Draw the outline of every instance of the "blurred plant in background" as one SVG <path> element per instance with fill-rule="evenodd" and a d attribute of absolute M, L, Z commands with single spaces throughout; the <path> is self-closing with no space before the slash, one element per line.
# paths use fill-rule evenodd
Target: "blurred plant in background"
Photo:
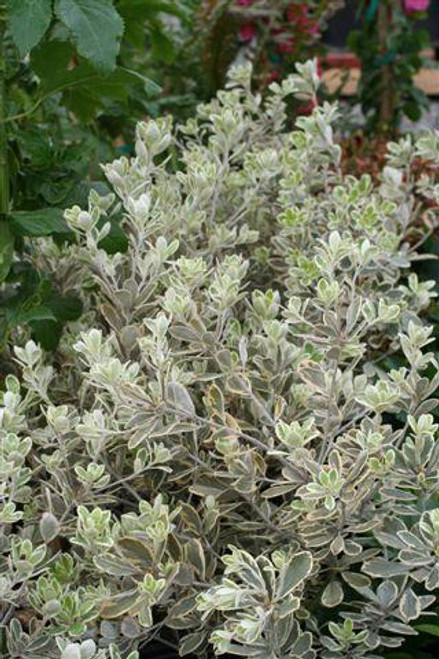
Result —
<path fill-rule="evenodd" d="M 275 79 L 281 77 L 294 69 L 294 64 L 319 54 L 324 50 L 321 39 L 322 33 L 330 17 L 344 4 L 344 0 L 309 0 L 305 2 L 298 0 L 205 0 L 201 6 L 200 15 L 205 31 L 203 54 L 203 59 L 208 75 L 210 92 L 214 93 L 224 85 L 228 66 L 235 60 L 248 59 L 252 62 L 255 82 L 263 86 Z"/>
<path fill-rule="evenodd" d="M 413 77 L 420 69 L 423 63 L 421 51 L 429 45 L 429 32 L 417 28 L 416 23 L 424 16 L 429 4 L 428 0 L 371 0 L 361 3 L 360 10 L 362 21 L 361 27 L 351 33 L 348 44 L 361 61 L 361 76 L 358 93 L 358 97 L 366 122 L 365 128 L 367 132 L 382 134 L 394 134 L 398 128 L 403 116 L 415 121 L 419 119 L 427 103 L 426 95 L 414 85 Z"/>

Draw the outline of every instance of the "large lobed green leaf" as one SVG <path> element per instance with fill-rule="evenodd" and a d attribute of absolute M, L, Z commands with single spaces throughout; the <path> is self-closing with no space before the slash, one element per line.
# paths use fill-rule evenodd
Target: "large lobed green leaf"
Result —
<path fill-rule="evenodd" d="M 69 233 L 69 229 L 63 217 L 63 209 L 49 207 L 43 209 L 32 211 L 15 211 L 10 214 L 11 226 L 12 231 L 18 235 L 35 236 L 40 236 Z"/>
<path fill-rule="evenodd" d="M 40 42 L 49 27 L 52 17 L 52 0 L 6 0 L 7 16 L 11 33 L 14 41 L 21 55 L 24 55 Z"/>
<path fill-rule="evenodd" d="M 96 69 L 108 72 L 114 70 L 124 28 L 123 21 L 110 0 L 55 0 L 55 12 L 57 16 L 71 32 L 79 54 L 86 58 Z"/>
<path fill-rule="evenodd" d="M 69 66 L 73 53 L 73 48 L 69 43 L 53 40 L 43 44 L 34 50 L 31 57 L 31 64 L 41 80 L 41 95 L 45 97 L 55 93 L 63 93 L 63 103 L 83 121 L 89 121 L 95 116 L 97 109 L 101 108 L 107 99 L 116 100 L 123 103 L 127 101 L 130 85 L 142 85 L 147 95 L 152 95 L 160 92 L 160 87 L 150 79 L 137 72 L 119 67 L 109 73 L 103 74 L 97 71 L 86 61 L 81 59 L 78 65 L 72 68 Z"/>

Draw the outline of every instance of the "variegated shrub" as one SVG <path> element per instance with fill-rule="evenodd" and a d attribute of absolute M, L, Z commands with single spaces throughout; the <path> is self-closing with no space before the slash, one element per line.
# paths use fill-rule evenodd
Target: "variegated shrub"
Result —
<path fill-rule="evenodd" d="M 410 268 L 423 234 L 436 223 L 439 187 L 433 175 L 415 181 L 412 165 L 420 158 L 439 165 L 439 134 L 392 143 L 380 183 L 343 176 L 332 126 L 338 114 L 334 105 L 317 106 L 288 133 L 286 96 L 315 100 L 318 78 L 310 62 L 281 85 L 274 84 L 266 101 L 250 92 L 248 68 L 233 70 L 228 89 L 198 111 L 197 117 L 174 131 L 167 118 L 138 125 L 135 159 L 121 159 L 104 168 L 115 194 L 90 196 L 89 209 L 69 209 L 65 216 L 78 237 L 75 247 L 40 242 L 34 258 L 63 286 L 76 286 L 87 306 L 82 323 L 70 326 L 57 353 L 51 358 L 30 340 L 15 348 L 17 375 L 6 376 L 0 414 L 2 495 L 0 529 L 3 656 L 13 659 L 134 659 L 139 648 L 159 639 L 186 655 L 202 657 L 224 654 L 261 659 L 377 659 L 415 633 L 413 622 L 433 610 L 439 583 L 439 452 L 434 394 L 439 384 L 435 356 L 429 349 L 433 330 L 422 321 L 435 284 L 421 281 Z M 99 247 L 111 217 L 121 217 L 130 242 L 126 252 L 109 255 Z"/>

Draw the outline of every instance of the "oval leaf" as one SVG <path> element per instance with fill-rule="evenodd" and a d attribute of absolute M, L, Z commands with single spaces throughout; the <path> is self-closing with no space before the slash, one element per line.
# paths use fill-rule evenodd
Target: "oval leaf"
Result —
<path fill-rule="evenodd" d="M 114 70 L 116 63 L 116 56 L 119 50 L 119 41 L 123 33 L 124 25 L 120 16 L 109 0 L 58 0 L 55 4 L 55 12 L 58 17 L 69 29 L 77 46 L 78 53 L 84 57 L 97 69 L 107 72 Z"/>
<path fill-rule="evenodd" d="M 193 403 L 190 395 L 186 388 L 181 383 L 177 382 L 170 382 L 167 386 L 167 396 L 170 401 L 175 408 L 188 414 L 189 417 L 195 415 L 195 407 Z"/>
<path fill-rule="evenodd" d="M 329 583 L 323 592 L 321 600 L 323 605 L 328 608 L 332 608 L 337 606 L 343 601 L 344 595 L 343 589 L 340 583 L 334 580 Z"/>
<path fill-rule="evenodd" d="M 284 598 L 300 585 L 303 580 L 310 574 L 313 565 L 312 556 L 309 552 L 302 552 L 292 557 L 289 562 L 282 567 L 280 573 L 278 580 L 278 584 L 276 596 L 279 599 Z"/>

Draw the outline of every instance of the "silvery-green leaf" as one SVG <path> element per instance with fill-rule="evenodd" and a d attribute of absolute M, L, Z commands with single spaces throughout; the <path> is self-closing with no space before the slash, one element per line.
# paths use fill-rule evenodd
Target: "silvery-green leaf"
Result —
<path fill-rule="evenodd" d="M 292 557 L 281 569 L 278 579 L 276 598 L 279 599 L 285 597 L 294 591 L 294 589 L 298 587 L 311 572 L 313 564 L 312 555 L 308 552 L 302 552 Z"/>
<path fill-rule="evenodd" d="M 408 531 L 398 531 L 398 537 L 402 540 L 404 544 L 403 546 L 407 545 L 417 550 L 424 551 L 426 549 L 425 545 L 421 539 L 413 533 Z"/>
<path fill-rule="evenodd" d="M 415 629 L 409 625 L 391 620 L 386 620 L 382 622 L 381 627 L 384 630 L 392 632 L 396 634 L 407 635 L 418 635 Z"/>
<path fill-rule="evenodd" d="M 182 639 L 179 645 L 179 656 L 186 656 L 195 652 L 205 640 L 206 636 L 206 632 L 194 632 L 196 633 L 189 634 Z"/>
<path fill-rule="evenodd" d="M 359 573 L 351 572 L 342 572 L 341 576 L 347 584 L 353 588 L 360 590 L 361 589 L 368 589 L 371 584 L 371 579 L 365 575 Z"/>
<path fill-rule="evenodd" d="M 61 655 L 61 659 L 81 659 L 81 652 L 80 645 L 76 643 L 71 643 L 66 646 Z"/>
<path fill-rule="evenodd" d="M 81 643 L 81 659 L 91 659 L 94 655 L 96 651 L 96 643 L 91 639 L 87 639 Z"/>
<path fill-rule="evenodd" d="M 399 605 L 399 609 L 402 617 L 407 622 L 418 618 L 421 613 L 421 606 L 418 598 L 412 589 L 408 588 L 404 593 L 401 598 Z"/>
<path fill-rule="evenodd" d="M 115 596 L 104 601 L 100 611 L 100 616 L 105 619 L 111 619 L 118 618 L 126 614 L 135 606 L 139 599 L 139 591 L 136 589 Z"/>
<path fill-rule="evenodd" d="M 184 412 L 189 416 L 195 415 L 195 407 L 188 391 L 185 386 L 178 382 L 170 382 L 167 386 L 167 397 L 173 407 L 178 410 Z"/>
<path fill-rule="evenodd" d="M 246 377 L 240 374 L 233 374 L 227 378 L 227 387 L 230 392 L 239 396 L 247 397 L 250 396 L 251 387 Z"/>
<path fill-rule="evenodd" d="M 121 626 L 121 632 L 124 637 L 134 639 L 138 638 L 141 634 L 141 630 L 137 622 L 133 617 L 129 616 L 125 616 L 122 621 Z"/>
<path fill-rule="evenodd" d="M 125 560 L 110 554 L 104 554 L 93 557 L 93 561 L 97 568 L 102 571 L 117 577 L 128 576 L 138 573 L 138 569 Z"/>
<path fill-rule="evenodd" d="M 393 602 L 394 602 L 398 595 L 398 588 L 395 583 L 389 580 L 381 582 L 377 589 L 377 596 L 382 606 L 388 609 Z"/>
<path fill-rule="evenodd" d="M 313 641 L 313 637 L 311 633 L 306 632 L 304 633 L 300 633 L 297 639 L 294 643 L 290 651 L 290 655 L 300 657 L 305 656 L 309 656 L 309 659 L 314 655 L 307 655 L 307 653 L 311 651 Z"/>
<path fill-rule="evenodd" d="M 379 558 L 378 558 L 365 562 L 362 569 L 367 574 L 374 577 L 380 577 L 387 578 L 400 575 L 403 575 L 407 573 L 407 567 L 400 563 L 396 563 Z"/>
<path fill-rule="evenodd" d="M 336 580 L 332 580 L 326 587 L 322 595 L 321 600 L 323 605 L 328 608 L 332 608 L 338 606 L 343 600 L 344 595 L 342 585 Z"/>
<path fill-rule="evenodd" d="M 124 536 L 118 539 L 118 545 L 125 560 L 129 561 L 131 564 L 138 565 L 146 570 L 150 567 L 152 560 L 152 552 L 150 547 L 145 542 L 134 536 Z"/>
<path fill-rule="evenodd" d="M 138 620 L 140 625 L 144 628 L 150 628 L 153 624 L 153 620 L 151 607 L 143 604 L 142 605 L 138 613 Z"/>
<path fill-rule="evenodd" d="M 205 557 L 202 545 L 200 541 L 192 537 L 184 546 L 185 554 L 186 558 L 194 567 L 200 578 L 203 579 L 205 578 L 205 574 L 206 564 Z"/>
<path fill-rule="evenodd" d="M 299 608 L 301 601 L 299 597 L 290 596 L 290 597 L 282 599 L 276 607 L 276 615 L 282 620 L 286 618 L 290 619 Z"/>
<path fill-rule="evenodd" d="M 39 527 L 42 538 L 47 543 L 51 542 L 58 534 L 60 529 L 59 523 L 57 519 L 53 514 L 49 512 L 45 512 L 42 516 Z"/>
<path fill-rule="evenodd" d="M 335 539 L 332 542 L 330 546 L 331 553 L 334 555 L 338 555 L 339 554 L 343 551 L 345 547 L 345 543 L 342 536 L 341 535 L 337 535 Z"/>

